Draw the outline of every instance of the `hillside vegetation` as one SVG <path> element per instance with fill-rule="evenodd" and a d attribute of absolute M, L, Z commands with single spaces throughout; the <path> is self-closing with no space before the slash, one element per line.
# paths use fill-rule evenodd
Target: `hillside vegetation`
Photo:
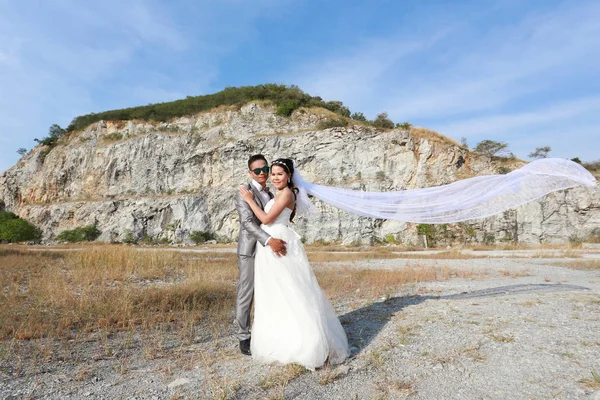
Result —
<path fill-rule="evenodd" d="M 88 114 L 74 118 L 66 130 L 68 132 L 83 129 L 92 123 L 102 120 L 142 120 L 165 121 L 175 117 L 190 115 L 224 105 L 234 105 L 241 106 L 251 101 L 260 100 L 273 102 L 277 107 L 277 115 L 289 116 L 296 109 L 300 107 L 322 107 L 346 117 L 350 117 L 350 110 L 339 101 L 323 101 L 321 97 L 308 95 L 294 85 L 290 86 L 275 84 L 264 84 L 255 86 L 229 87 L 217 93 L 200 96 L 188 96 L 187 98 L 170 102 L 159 103 L 135 107 Z"/>

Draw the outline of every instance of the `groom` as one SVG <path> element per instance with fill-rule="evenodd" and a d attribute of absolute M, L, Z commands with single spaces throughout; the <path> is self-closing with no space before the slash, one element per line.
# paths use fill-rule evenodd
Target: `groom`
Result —
<path fill-rule="evenodd" d="M 236 196 L 235 203 L 240 221 L 240 228 L 237 253 L 238 257 L 239 281 L 236 305 L 236 335 L 240 342 L 240 351 L 246 355 L 251 355 L 250 348 L 250 313 L 252 305 L 254 290 L 254 257 L 257 242 L 264 246 L 268 245 L 277 256 L 285 256 L 286 250 L 284 241 L 272 237 L 266 232 L 260 228 L 260 222 L 247 203 L 238 192 Z M 269 168 L 264 155 L 258 154 L 250 157 L 248 161 L 249 175 L 252 180 L 245 188 L 253 192 L 255 201 L 263 208 L 273 196 L 266 187 L 266 183 L 269 176 Z"/>

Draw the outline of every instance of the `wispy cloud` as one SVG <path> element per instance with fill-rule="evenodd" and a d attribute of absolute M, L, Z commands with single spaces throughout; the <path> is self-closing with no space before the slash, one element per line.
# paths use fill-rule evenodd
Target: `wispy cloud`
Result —
<path fill-rule="evenodd" d="M 409 88 L 411 95 L 402 94 L 388 100 L 392 105 L 389 110 L 391 114 L 402 115 L 407 119 L 422 118 L 439 118 L 457 114 L 488 110 L 504 105 L 522 96 L 540 91 L 546 91 L 559 81 L 572 80 L 573 74 L 593 72 L 589 68 L 600 60 L 600 53 L 592 50 L 600 47 L 600 25 L 596 22 L 600 16 L 600 3 L 590 3 L 572 8 L 563 7 L 546 14 L 527 18 L 516 27 L 509 26 L 491 31 L 470 45 L 459 45 L 454 48 L 455 60 L 432 76 L 419 74 L 419 79 L 413 81 Z"/>
<path fill-rule="evenodd" d="M 295 2 L 291 0 L 220 0 L 181 0 L 169 3 L 163 0 L 63 0 L 35 2 L 0 1 L 0 172 L 17 161 L 16 148 L 31 148 L 33 138 L 44 136 L 51 123 L 68 124 L 73 117 L 86 113 L 169 100 L 221 90 L 224 86 L 273 82 L 295 83 L 311 94 L 330 100 L 342 100 L 354 111 L 362 111 L 372 119 L 378 112 L 387 111 L 392 119 L 433 128 L 456 138 L 511 140 L 511 148 L 525 148 L 538 140 L 540 145 L 560 146 L 559 127 L 574 126 L 580 141 L 593 143 L 594 126 L 600 126 L 600 116 L 593 116 L 600 87 L 600 52 L 600 3 L 594 0 L 533 2 L 454 2 L 434 1 L 435 7 L 423 5 L 419 2 L 387 2 L 383 8 L 366 1 Z M 591 159 L 593 146 L 581 144 Z M 516 132 L 527 132 L 527 137 L 516 137 Z M 554 143 L 542 141 L 547 137 Z"/>
<path fill-rule="evenodd" d="M 214 83 L 222 76 L 221 60 L 261 33 L 259 22 L 265 15 L 275 19 L 292 2 L 288 1 L 262 0 L 251 3 L 239 0 L 212 1 L 208 0 L 183 0 L 173 3 L 156 0 L 91 0 L 87 1 L 67 0 L 40 2 L 33 8 L 29 2 L 8 2 L 0 0 L 0 154 L 0 172 L 17 162 L 16 148 L 31 148 L 34 137 L 44 137 L 52 122 L 65 126 L 77 115 L 117 108 L 174 100 L 186 96 L 212 92 Z"/>
<path fill-rule="evenodd" d="M 449 135 L 456 137 L 464 136 L 476 139 L 484 139 L 497 136 L 515 136 L 528 132 L 532 127 L 536 129 L 562 126 L 561 130 L 564 132 L 569 130 L 573 120 L 577 118 L 581 119 L 590 116 L 596 117 L 600 109 L 600 95 L 557 103 L 550 106 L 524 112 L 503 113 L 463 119 L 447 124 L 439 124 L 435 128 Z M 600 140 L 600 124 L 598 127 L 598 140 Z M 564 124 L 563 121 L 569 121 L 569 124 Z"/>
<path fill-rule="evenodd" d="M 379 39 L 381 38 L 365 39 L 357 44 L 352 45 L 350 54 L 340 54 L 331 58 L 312 62 L 311 64 L 302 66 L 300 71 L 290 73 L 291 77 L 295 75 L 299 85 L 310 93 L 319 94 L 327 98 L 339 98 L 344 99 L 349 103 L 353 102 L 356 98 L 371 95 L 380 83 L 381 77 L 398 63 L 403 57 L 407 57 L 414 53 L 426 50 L 443 35 L 439 34 L 427 39 L 405 40 L 401 38 Z"/>
<path fill-rule="evenodd" d="M 0 2 L 0 93 L 0 142 L 13 144 L 0 148 L 0 172 L 17 160 L 16 149 L 20 147 L 30 148 L 34 137 L 44 137 L 52 122 L 66 126 L 74 116 L 105 108 L 115 108 L 119 106 L 140 104 L 139 92 L 154 96 L 143 100 L 142 105 L 152 101 L 164 101 L 165 91 L 160 93 L 153 80 L 135 84 L 141 90 L 132 92 L 112 81 L 128 70 L 133 72 L 140 67 L 132 67 L 138 57 L 155 49 L 160 53 L 170 52 L 176 54 L 185 50 L 187 42 L 169 18 L 168 13 L 157 4 L 139 1 L 121 2 L 108 0 L 99 2 L 60 1 L 40 4 L 38 9 L 32 9 L 24 3 Z M 98 89 L 110 85 L 116 97 L 112 107 L 103 106 Z"/>
<path fill-rule="evenodd" d="M 376 112 L 385 111 L 396 121 L 407 121 L 434 129 L 455 138 L 511 140 L 512 148 L 521 151 L 535 142 L 540 146 L 554 143 L 556 148 L 563 147 L 563 155 L 568 157 L 568 149 L 561 146 L 562 136 L 549 134 L 558 127 L 580 126 L 577 132 L 582 142 L 598 141 L 598 132 L 593 126 L 600 126 L 599 73 L 597 66 L 600 62 L 600 3 L 591 1 L 564 2 L 541 10 L 526 9 L 505 19 L 496 18 L 496 12 L 508 14 L 512 11 L 507 3 L 504 9 L 488 10 L 475 18 L 466 16 L 457 23 L 437 32 L 433 28 L 415 35 L 400 29 L 396 39 L 373 37 L 368 41 L 349 43 L 345 48 L 312 60 L 304 66 L 294 68 L 288 73 L 310 91 L 321 93 L 329 99 L 341 99 L 354 110 L 366 111 L 372 119 Z M 577 153 L 590 158 L 600 157 L 589 145 Z M 438 26 L 448 26 L 440 18 Z"/>

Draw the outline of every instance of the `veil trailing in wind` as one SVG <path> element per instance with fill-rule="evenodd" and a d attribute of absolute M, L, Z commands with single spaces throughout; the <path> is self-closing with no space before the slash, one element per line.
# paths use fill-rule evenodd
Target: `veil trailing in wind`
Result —
<path fill-rule="evenodd" d="M 308 195 L 311 195 L 324 202 L 353 214 L 377 218 L 429 224 L 453 223 L 468 220 L 488 217 L 529 202 L 552 192 L 582 185 L 593 186 L 597 183 L 592 174 L 579 164 L 565 159 L 547 158 L 534 161 L 508 174 L 481 176 L 458 181 L 443 186 L 388 192 L 366 192 L 319 185 L 305 181 L 297 170 L 293 173 L 293 183 L 299 190 L 297 201 L 297 213 L 305 214 L 315 210 Z"/>

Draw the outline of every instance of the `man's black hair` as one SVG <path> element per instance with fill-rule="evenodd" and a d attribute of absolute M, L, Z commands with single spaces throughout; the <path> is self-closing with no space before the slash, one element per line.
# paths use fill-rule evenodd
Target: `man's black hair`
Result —
<path fill-rule="evenodd" d="M 258 160 L 263 160 L 268 166 L 268 163 L 265 157 L 261 154 L 255 154 L 250 157 L 248 161 L 248 168 L 250 169 L 251 164 Z"/>

